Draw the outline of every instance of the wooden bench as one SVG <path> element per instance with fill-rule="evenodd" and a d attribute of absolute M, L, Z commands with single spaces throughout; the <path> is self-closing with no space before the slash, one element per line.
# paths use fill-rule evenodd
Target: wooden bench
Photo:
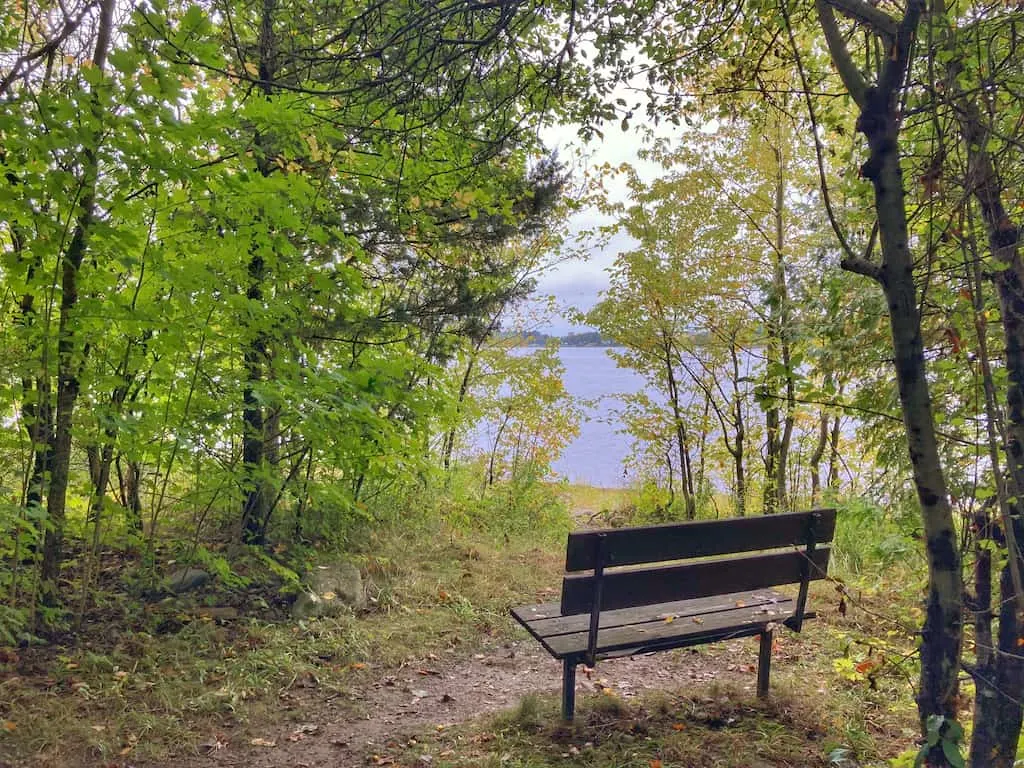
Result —
<path fill-rule="evenodd" d="M 795 513 L 570 533 L 560 603 L 516 607 L 510 612 L 555 658 L 563 661 L 562 714 L 566 721 L 574 715 L 576 666 L 582 662 L 592 667 L 599 659 L 696 645 L 760 634 L 757 694 L 764 697 L 768 690 L 773 629 L 782 624 L 799 632 L 804 620 L 815 617 L 806 608 L 809 581 L 825 578 L 837 516 L 834 508 Z M 787 584 L 800 584 L 795 599 L 770 588 Z"/>

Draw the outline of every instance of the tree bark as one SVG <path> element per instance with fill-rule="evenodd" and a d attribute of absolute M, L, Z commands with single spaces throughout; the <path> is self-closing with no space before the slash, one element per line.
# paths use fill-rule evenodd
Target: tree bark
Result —
<path fill-rule="evenodd" d="M 672 409 L 675 439 L 680 461 L 681 488 L 686 518 L 691 520 L 696 518 L 696 501 L 694 495 L 692 468 L 690 461 L 688 437 L 681 407 L 679 389 L 674 368 L 674 347 L 667 331 L 662 330 L 665 370 L 670 404 Z"/>
<path fill-rule="evenodd" d="M 96 195 L 99 172 L 99 153 L 105 116 L 100 95 L 94 91 L 90 105 L 95 126 L 90 145 L 83 148 L 83 192 L 73 234 L 60 266 L 61 292 L 58 327 L 58 364 L 56 409 L 52 448 L 51 477 L 47 495 L 48 526 L 44 540 L 41 570 L 41 594 L 45 603 L 54 604 L 59 600 L 59 578 L 63 552 L 63 542 L 72 440 L 73 416 L 80 389 L 79 374 L 82 352 L 75 338 L 74 312 L 78 302 L 80 269 L 87 251 L 96 213 Z M 101 72 L 105 70 L 113 26 L 114 0 L 103 0 L 100 6 L 100 17 L 92 65 Z"/>
<path fill-rule="evenodd" d="M 739 390 L 740 384 L 739 359 L 734 336 L 730 344 L 730 352 L 732 364 L 733 383 L 733 398 L 734 438 L 732 447 L 727 447 L 733 456 L 736 482 L 736 507 L 738 516 L 745 516 L 746 506 L 745 443 L 745 425 L 741 399 Z"/>
<path fill-rule="evenodd" d="M 828 443 L 830 415 L 823 409 L 819 417 L 819 423 L 817 440 L 808 461 L 810 470 L 811 484 L 811 505 L 813 506 L 819 503 L 821 495 L 821 483 L 820 466 Z"/>
<path fill-rule="evenodd" d="M 268 493 L 266 451 L 266 436 L 264 407 L 256 393 L 264 379 L 269 356 L 269 340 L 265 332 L 257 327 L 246 344 L 243 356 L 246 378 L 243 394 L 243 420 L 242 452 L 245 494 L 242 507 L 241 524 L 241 539 L 244 544 L 263 544 L 265 524 L 269 517 L 272 494 Z M 258 51 L 258 68 L 262 97 L 269 99 L 272 94 L 272 84 L 276 67 L 274 21 L 277 0 L 263 0 Z M 250 314 L 255 325 L 261 322 L 264 283 L 268 277 L 268 270 L 263 257 L 255 245 L 250 255 L 246 296 L 250 303 Z M 269 149 L 258 134 L 254 142 L 260 149 L 257 165 L 262 176 L 267 177 L 273 172 L 268 157 Z"/>
<path fill-rule="evenodd" d="M 861 111 L 856 129 L 867 138 L 869 157 L 860 172 L 872 183 L 882 256 L 881 265 L 850 258 L 844 259 L 843 268 L 872 277 L 881 284 L 888 305 L 898 388 L 915 486 L 921 509 L 929 574 L 925 621 L 922 629 L 920 685 L 917 700 L 922 733 L 931 715 L 956 719 L 962 628 L 963 590 L 956 533 L 938 448 L 923 348 L 912 255 L 909 246 L 903 181 L 898 142 L 899 130 L 898 97 L 906 75 L 916 33 L 925 5 L 924 0 L 909 0 L 895 36 L 885 41 L 892 46 L 874 85 L 868 86 L 854 63 L 836 23 L 830 0 L 816 0 L 819 21 L 834 65 Z M 939 749 L 933 749 L 928 759 L 942 765 L 946 762 Z"/>

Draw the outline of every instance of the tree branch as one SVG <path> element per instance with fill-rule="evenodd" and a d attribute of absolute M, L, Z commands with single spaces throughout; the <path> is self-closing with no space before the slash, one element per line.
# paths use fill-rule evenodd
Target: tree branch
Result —
<path fill-rule="evenodd" d="M 845 16 L 870 27 L 877 34 L 890 40 L 896 36 L 898 27 L 898 22 L 881 10 L 860 0 L 826 0 L 827 3 Z"/>
<path fill-rule="evenodd" d="M 862 110 L 866 105 L 866 95 L 867 85 L 863 76 L 857 67 L 852 58 L 837 24 L 831 4 L 834 0 L 814 0 L 819 20 L 833 63 L 850 95 Z"/>
<path fill-rule="evenodd" d="M 877 264 L 866 259 L 852 256 L 847 256 L 841 260 L 840 265 L 843 270 L 869 277 L 881 284 L 883 281 L 883 273 L 881 267 Z"/>

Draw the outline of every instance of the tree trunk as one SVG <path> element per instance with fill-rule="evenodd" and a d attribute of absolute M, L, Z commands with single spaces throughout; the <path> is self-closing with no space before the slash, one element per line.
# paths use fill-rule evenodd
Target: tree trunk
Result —
<path fill-rule="evenodd" d="M 254 545 L 263 544 L 264 523 L 269 517 L 272 494 L 268 493 L 266 447 L 265 414 L 257 392 L 264 378 L 269 356 L 269 338 L 262 329 L 256 328 L 246 344 L 243 357 L 246 374 L 246 382 L 243 394 L 243 419 L 242 451 L 245 494 L 242 508 L 241 539 L 243 543 Z M 272 84 L 276 71 L 275 35 L 273 27 L 276 0 L 263 0 L 258 50 L 258 69 L 262 96 L 268 100 L 272 94 Z M 267 267 L 258 245 L 253 245 L 250 255 L 246 296 L 250 303 L 251 315 L 255 324 L 260 323 L 262 304 L 264 297 L 263 286 L 268 277 Z M 257 165 L 262 176 L 269 177 L 272 171 L 269 159 L 270 151 L 263 138 L 258 133 L 254 142 L 261 150 Z"/>
<path fill-rule="evenodd" d="M 734 433 L 733 446 L 729 449 L 733 456 L 736 482 L 736 509 L 739 516 L 745 516 L 746 506 L 746 482 L 744 457 L 745 449 L 745 425 L 741 398 L 739 390 L 740 384 L 739 359 L 734 335 L 730 342 L 730 353 L 732 362 L 733 386 L 733 401 Z"/>
<path fill-rule="evenodd" d="M 772 216 L 774 220 L 773 270 L 769 301 L 769 327 L 771 336 L 768 361 L 769 367 L 778 366 L 783 370 L 782 387 L 785 391 L 784 400 L 780 394 L 779 379 L 774 372 L 768 370 L 768 383 L 770 402 L 766 415 L 766 450 L 764 504 L 766 513 L 774 513 L 788 506 L 788 458 L 794 425 L 795 399 L 794 375 L 791 369 L 792 347 L 788 288 L 785 271 L 786 158 L 783 153 L 784 138 L 781 123 L 777 124 L 776 141 L 771 147 L 775 162 L 775 185 Z"/>
<path fill-rule="evenodd" d="M 137 533 L 141 534 L 143 530 L 141 492 L 141 468 L 138 462 L 129 461 L 125 464 L 122 463 L 122 456 L 118 455 L 115 459 L 115 467 L 117 475 L 120 500 L 127 513 L 130 528 Z"/>
<path fill-rule="evenodd" d="M 831 490 L 838 490 L 839 486 L 839 470 L 841 462 L 839 450 L 839 446 L 841 435 L 841 416 L 837 414 L 833 418 L 829 441 L 829 461 L 828 488 Z"/>
<path fill-rule="evenodd" d="M 688 437 L 682 413 L 678 384 L 676 378 L 673 364 L 674 358 L 672 342 L 666 331 L 662 331 L 664 360 L 669 399 L 672 410 L 676 445 L 680 459 L 681 488 L 686 518 L 691 520 L 696 517 L 696 505 L 693 490 L 692 468 L 690 462 Z"/>
<path fill-rule="evenodd" d="M 98 154 L 105 117 L 99 94 L 94 92 L 91 102 L 92 117 L 96 126 L 89 145 L 82 149 L 83 177 L 80 209 L 69 245 L 61 260 L 61 298 L 59 308 L 57 398 L 52 450 L 51 478 L 47 496 L 48 525 L 44 541 L 41 575 L 43 600 L 54 605 L 59 597 L 59 577 L 63 551 L 63 541 L 72 441 L 73 416 L 80 388 L 79 374 L 83 352 L 76 343 L 74 313 L 78 302 L 80 269 L 87 251 L 96 213 L 96 195 L 99 167 Z M 102 0 L 93 65 L 101 74 L 105 69 L 112 31 L 114 0 Z"/>
<path fill-rule="evenodd" d="M 941 715 L 955 720 L 957 711 L 958 677 L 962 630 L 962 588 L 956 534 L 934 428 L 934 420 L 925 363 L 912 260 L 908 242 L 902 173 L 897 142 L 898 120 L 891 103 L 869 99 L 858 124 L 867 137 L 871 152 L 866 173 L 873 183 L 883 258 L 880 278 L 889 309 L 898 387 L 915 485 L 922 512 L 926 542 L 929 578 L 926 618 L 922 630 L 920 687 L 917 701 L 923 729 L 928 716 Z"/>
<path fill-rule="evenodd" d="M 957 712 L 962 625 L 963 592 L 956 533 L 938 448 L 922 341 L 913 259 L 909 246 L 902 171 L 899 153 L 899 96 L 908 68 L 917 29 L 926 6 L 924 0 L 909 0 L 894 35 L 885 42 L 892 47 L 882 62 L 875 85 L 868 86 L 850 55 L 828 0 L 816 0 L 817 13 L 833 64 L 860 110 L 856 128 L 867 137 L 869 156 L 860 173 L 872 183 L 882 257 L 880 266 L 851 256 L 843 260 L 843 268 L 873 277 L 882 287 L 888 305 L 898 388 L 915 486 L 921 508 L 929 576 L 925 618 L 920 649 L 921 668 L 917 708 L 923 733 L 932 714 L 955 719 Z M 930 752 L 929 761 L 946 764 L 940 748 Z"/>
<path fill-rule="evenodd" d="M 819 504 L 821 493 L 821 487 L 820 466 L 828 443 L 829 431 L 829 413 L 823 409 L 820 414 L 817 440 L 808 461 L 810 470 L 811 484 L 811 506 Z"/>
<path fill-rule="evenodd" d="M 468 393 L 469 387 L 477 356 L 479 354 L 480 344 L 476 344 L 461 379 L 459 391 L 456 403 L 457 415 L 461 414 L 461 409 Z M 452 426 L 445 436 L 443 444 L 443 467 L 446 473 L 450 470 L 451 459 L 456 438 L 457 426 Z"/>
<path fill-rule="evenodd" d="M 967 189 L 977 200 L 993 257 L 1005 267 L 994 275 L 1001 311 L 1007 379 L 1007 415 L 1004 428 L 1008 475 L 1003 489 L 1001 476 L 996 478 L 1007 558 L 1000 576 L 1000 597 L 998 650 L 976 676 L 976 721 L 984 724 L 972 736 L 971 755 L 984 761 L 973 764 L 1009 768 L 1014 764 L 1022 723 L 1021 693 L 1024 689 L 1024 659 L 1020 654 L 1019 640 L 1024 634 L 1024 553 L 1020 552 L 1022 496 L 1024 489 L 1024 266 L 1020 254 L 1021 229 L 1011 220 L 1003 201 L 1005 189 L 988 150 L 990 132 L 972 95 L 965 94 L 958 83 L 963 68 L 960 58 L 954 56 L 947 63 L 946 79 L 967 154 Z M 955 51 L 954 30 L 944 30 L 948 48 Z"/>

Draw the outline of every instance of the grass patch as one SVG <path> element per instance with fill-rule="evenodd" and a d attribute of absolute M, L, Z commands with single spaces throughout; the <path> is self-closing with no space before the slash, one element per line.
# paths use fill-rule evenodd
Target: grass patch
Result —
<path fill-rule="evenodd" d="M 509 636 L 514 632 L 507 608 L 524 599 L 550 599 L 560 572 L 562 554 L 538 547 L 528 537 L 495 539 L 484 532 L 459 531 L 435 522 L 372 535 L 356 554 L 372 604 L 368 612 L 295 622 L 260 596 L 243 602 L 217 585 L 194 595 L 141 605 L 126 593 L 108 596 L 107 604 L 124 603 L 124 612 L 88 626 L 77 644 L 6 650 L 0 656 L 0 761 L 24 761 L 51 766 L 74 766 L 119 760 L 159 760 L 185 752 L 199 752 L 226 729 L 247 740 L 261 722 L 303 718 L 304 708 L 330 695 L 340 702 L 356 682 L 373 678 L 412 658 L 469 652 L 485 638 Z M 232 597 L 243 607 L 226 619 L 208 606 Z"/>
<path fill-rule="evenodd" d="M 822 699 L 785 686 L 763 701 L 734 687 L 712 685 L 696 692 L 651 692 L 630 702 L 613 695 L 597 694 L 583 698 L 574 723 L 560 723 L 556 697 L 525 696 L 517 709 L 479 723 L 427 737 L 412 749 L 398 745 L 388 756 L 400 765 L 435 765 L 439 768 L 466 768 L 478 766 L 514 768 L 546 768 L 572 766 L 595 768 L 667 768 L 674 766 L 728 768 L 765 768 L 772 766 L 830 766 L 864 764 L 885 759 L 874 738 L 885 740 L 885 734 L 876 734 L 861 743 L 844 746 L 847 734 L 839 723 L 841 713 L 823 708 Z"/>
<path fill-rule="evenodd" d="M 360 713 L 346 695 L 405 663 L 470 655 L 486 640 L 524 636 L 507 616 L 510 605 L 558 599 L 565 536 L 448 525 L 440 516 L 370 532 L 347 557 L 359 564 L 372 605 L 368 611 L 297 623 L 256 578 L 228 587 L 221 580 L 190 596 L 144 604 L 109 583 L 96 603 L 105 611 L 74 645 L 0 651 L 0 761 L 57 766 L 156 761 L 202 749 L 229 733 L 232 744 L 246 743 L 269 722 L 309 722 L 309 711 L 332 697 L 336 716 Z M 427 734 L 412 747 L 388 746 L 397 764 L 414 765 L 425 751 L 432 765 L 519 768 L 547 766 L 756 766 L 878 765 L 913 747 L 917 727 L 911 683 L 917 676 L 913 651 L 920 615 L 918 583 L 901 563 L 878 564 L 870 559 L 838 570 L 849 582 L 844 595 L 826 581 L 813 583 L 811 605 L 820 615 L 798 636 L 780 631 L 772 671 L 772 697 L 758 702 L 749 691 L 700 683 L 685 691 L 647 690 L 637 699 L 601 694 L 581 697 L 578 722 L 569 728 L 559 724 L 557 696 L 529 694 L 509 713 Z M 621 508 L 629 492 L 569 487 L 565 504 L 572 509 Z M 737 642 L 698 648 L 707 667 L 726 669 L 753 662 L 753 649 Z M 871 529 L 866 515 L 846 536 L 851 543 Z M 215 611 L 228 600 L 237 614 Z"/>

